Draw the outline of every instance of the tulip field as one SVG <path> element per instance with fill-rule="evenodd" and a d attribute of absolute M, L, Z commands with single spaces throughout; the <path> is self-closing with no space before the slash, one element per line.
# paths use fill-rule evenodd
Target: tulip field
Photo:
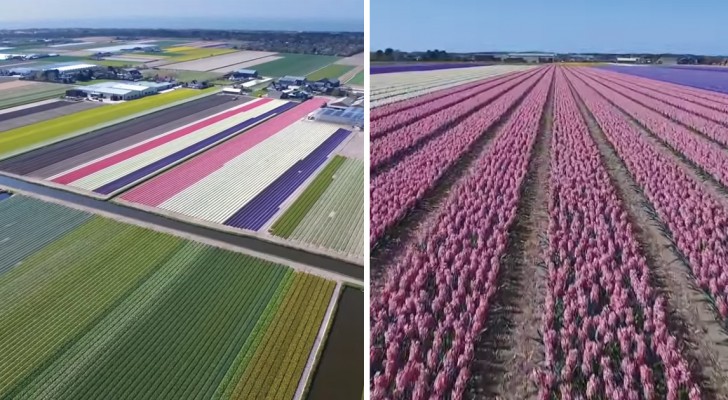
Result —
<path fill-rule="evenodd" d="M 372 399 L 490 398 L 513 399 L 681 399 L 727 398 L 728 356 L 723 348 L 728 334 L 728 95 L 700 88 L 619 72 L 614 69 L 548 65 L 460 82 L 450 70 L 440 72 L 443 88 L 382 105 L 371 110 L 371 227 L 370 390 Z"/>
<path fill-rule="evenodd" d="M 156 399 L 291 399 L 310 382 L 314 373 L 305 371 L 310 358 L 317 353 L 320 332 L 337 299 L 336 282 L 257 258 L 116 221 L 16 194 L 0 202 L 0 295 L 3 301 L 0 311 L 0 398 L 25 399 L 109 399 L 113 398 Z"/>

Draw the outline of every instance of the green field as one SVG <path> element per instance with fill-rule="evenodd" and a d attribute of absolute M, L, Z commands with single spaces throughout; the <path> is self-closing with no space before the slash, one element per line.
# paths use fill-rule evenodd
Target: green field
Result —
<path fill-rule="evenodd" d="M 203 72 L 195 71 L 178 70 L 156 69 L 142 70 L 142 72 L 145 78 L 150 77 L 158 76 L 161 78 L 168 77 L 172 77 L 181 82 L 191 82 L 192 80 L 203 81 L 211 81 L 222 77 L 225 74 L 219 73 L 201 71 Z"/>
<path fill-rule="evenodd" d="M 188 89 L 180 89 L 174 91 L 118 104 L 90 109 L 73 114 L 6 131 L 0 137 L 0 157 L 12 153 L 44 143 L 48 143 L 72 136 L 75 132 L 90 128 L 119 119 L 130 117 L 136 114 L 144 113 L 156 108 L 197 96 L 216 89 L 207 89 L 203 91 Z"/>
<path fill-rule="evenodd" d="M 337 79 L 341 76 L 356 67 L 345 65 L 331 64 L 312 73 L 307 75 L 307 79 L 312 81 L 316 81 L 324 78 Z"/>
<path fill-rule="evenodd" d="M 301 54 L 287 54 L 281 53 L 277 55 L 283 58 L 254 66 L 260 75 L 270 77 L 279 77 L 287 75 L 301 76 L 305 76 L 334 62 L 340 59 L 339 57 Z"/>
<path fill-rule="evenodd" d="M 118 60 L 85 60 L 90 63 L 102 66 L 121 67 L 132 67 L 137 66 L 143 64 L 143 62 L 120 61 Z"/>
<path fill-rule="evenodd" d="M 13 107 L 53 98 L 57 98 L 65 94 L 66 90 L 71 87 L 67 85 L 44 83 L 40 84 L 0 91 L 0 109 Z"/>
<path fill-rule="evenodd" d="M 272 234 L 332 250 L 352 256 L 359 257 L 363 256 L 364 240 L 363 233 L 364 203 L 364 166 L 362 161 L 335 156 L 292 205 L 271 227 Z"/>
<path fill-rule="evenodd" d="M 365 72 L 361 71 L 360 72 L 356 74 L 353 78 L 346 82 L 347 84 L 352 85 L 363 86 L 364 84 L 364 73 Z"/>
<path fill-rule="evenodd" d="M 166 60 L 168 64 L 170 63 L 176 63 L 195 60 L 205 58 L 236 52 L 238 50 L 226 48 L 203 48 L 181 47 L 171 47 L 165 49 L 164 55 L 171 56 Z"/>
<path fill-rule="evenodd" d="M 292 399 L 335 289 L 335 283 L 281 265 L 104 218 L 87 216 L 86 221 L 78 222 L 30 255 L 18 246 L 7 253 L 23 261 L 0 273 L 0 295 L 4 302 L 0 310 L 0 350 L 0 398 L 27 399 L 229 399 Z M 49 204 L 16 195 L 0 203 L 0 211 L 19 218 L 43 211 Z M 41 226 L 22 232 L 5 231 L 11 243 L 24 235 L 28 240 L 50 237 Z M 66 209 L 70 218 L 80 212 Z M 60 208 L 53 215 L 64 214 Z"/>

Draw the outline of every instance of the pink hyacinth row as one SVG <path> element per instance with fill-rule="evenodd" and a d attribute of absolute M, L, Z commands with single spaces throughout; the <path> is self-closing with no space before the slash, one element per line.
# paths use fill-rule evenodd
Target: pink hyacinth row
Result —
<path fill-rule="evenodd" d="M 392 103 L 390 108 L 398 110 L 378 119 L 371 119 L 370 126 L 370 138 L 372 141 L 388 134 L 395 128 L 415 122 L 422 118 L 429 116 L 442 110 L 451 107 L 484 91 L 506 82 L 524 74 L 520 72 L 510 74 L 502 75 L 489 79 L 479 81 L 475 84 L 470 84 L 465 87 L 459 86 L 457 91 L 452 91 L 452 88 L 446 90 L 434 92 L 438 96 L 434 96 L 426 102 L 423 98 L 431 97 L 429 95 L 394 103 Z M 444 96 L 441 92 L 449 93 Z"/>
<path fill-rule="evenodd" d="M 663 96 L 668 99 L 667 102 L 653 98 L 640 92 L 640 90 L 620 86 L 602 76 L 598 71 L 592 72 L 586 69 L 585 75 L 604 85 L 609 87 L 618 93 L 647 107 L 668 118 L 681 123 L 704 134 L 714 140 L 728 146 L 728 127 L 714 121 L 723 118 L 728 122 L 728 115 L 708 108 L 699 106 L 687 101 L 664 95 Z M 692 109 L 698 112 L 705 112 L 709 114 L 708 119 L 688 109 Z M 649 92 L 643 88 L 642 91 Z"/>
<path fill-rule="evenodd" d="M 728 95 L 704 89 L 695 88 L 667 82 L 660 81 L 642 77 L 624 74 L 613 71 L 606 70 L 602 70 L 605 76 L 609 76 L 619 80 L 624 80 L 628 83 L 666 94 L 675 96 L 719 111 L 728 112 Z"/>
<path fill-rule="evenodd" d="M 599 151 L 591 137 L 566 80 L 563 70 L 559 69 L 555 78 L 553 135 L 551 144 L 548 246 L 546 257 L 548 269 L 548 288 L 542 322 L 545 364 L 535 375 L 540 399 L 651 399 L 662 398 L 678 400 L 681 393 L 688 393 L 691 400 L 700 400 L 700 390 L 693 380 L 686 361 L 677 345 L 677 339 L 668 332 L 664 298 L 656 294 L 650 284 L 649 270 L 624 207 L 600 159 Z M 658 387 L 665 387 L 664 394 L 658 393 Z"/>
<path fill-rule="evenodd" d="M 385 232 L 408 213 L 437 182 L 447 170 L 451 166 L 496 122 L 544 75 L 545 70 L 539 70 L 538 74 L 532 76 L 482 109 L 472 114 L 460 123 L 427 142 L 416 152 L 408 155 L 392 167 L 372 178 L 370 191 L 371 207 L 370 222 L 371 220 L 370 237 L 372 246 L 384 236 Z"/>
<path fill-rule="evenodd" d="M 707 119 L 713 122 L 717 122 L 725 130 L 728 123 L 728 106 L 722 106 L 726 109 L 722 111 L 700 103 L 701 99 L 695 96 L 687 95 L 681 95 L 680 93 L 670 94 L 660 91 L 660 86 L 655 86 L 651 88 L 640 86 L 638 82 L 631 82 L 629 79 L 623 80 L 616 79 L 604 71 L 598 69 L 597 73 L 587 72 L 592 76 L 596 76 L 603 80 L 611 87 L 616 88 L 614 85 L 620 85 L 619 89 L 629 89 L 629 92 L 635 92 L 687 112 L 692 113 L 696 116 L 703 117 L 689 124 L 693 129 L 697 129 L 698 124 L 705 124 L 700 119 Z M 677 111 L 672 108 L 667 108 L 670 112 L 670 116 L 678 116 Z M 721 107 L 720 103 L 713 103 L 713 106 Z M 682 115 L 692 115 L 683 112 Z"/>
<path fill-rule="evenodd" d="M 540 79 L 474 164 L 471 172 L 459 181 L 440 207 L 435 223 L 418 234 L 419 243 L 408 246 L 402 261 L 387 271 L 381 294 L 371 302 L 371 367 L 374 374 L 371 384 L 371 399 L 462 399 L 467 387 L 477 339 L 484 329 L 493 295 L 496 291 L 498 274 L 506 248 L 508 232 L 515 218 L 520 192 L 539 127 L 539 123 L 552 79 L 553 68 L 541 69 Z"/>
<path fill-rule="evenodd" d="M 370 169 L 375 170 L 384 164 L 390 162 L 393 156 L 426 140 L 429 134 L 440 129 L 446 128 L 456 120 L 470 113 L 515 87 L 536 73 L 529 71 L 529 73 L 519 75 L 514 79 L 491 82 L 480 93 L 469 96 L 458 97 L 459 101 L 444 109 L 440 109 L 435 105 L 429 104 L 421 106 L 422 113 L 420 117 L 388 134 L 372 140 L 370 148 Z M 410 117 L 404 113 L 394 115 L 392 119 L 399 121 L 407 121 Z M 411 111 L 412 114 L 420 111 Z"/>
<path fill-rule="evenodd" d="M 578 78 L 573 72 L 569 71 L 568 75 L 570 80 L 621 159 L 654 208 L 660 219 L 670 231 L 677 248 L 686 258 L 698 285 L 715 299 L 717 308 L 723 320 L 728 317 L 728 210 L 707 191 L 701 182 L 689 176 L 670 155 L 657 148 L 616 109 L 595 91 Z"/>
<path fill-rule="evenodd" d="M 581 73 L 576 73 L 595 90 L 644 126 L 658 138 L 680 153 L 686 158 L 697 165 L 724 185 L 728 185 L 728 154 L 720 146 L 659 114 L 635 102 Z"/>

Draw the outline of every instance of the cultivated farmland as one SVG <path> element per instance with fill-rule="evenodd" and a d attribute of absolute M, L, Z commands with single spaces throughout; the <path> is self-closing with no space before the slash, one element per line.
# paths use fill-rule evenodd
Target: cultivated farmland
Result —
<path fill-rule="evenodd" d="M 173 69 L 197 71 L 207 71 L 218 70 L 218 72 L 229 72 L 235 69 L 234 65 L 275 55 L 277 53 L 257 51 L 241 51 L 232 53 L 190 61 L 164 65 L 166 69 Z M 232 68 L 228 71 L 224 69 Z"/>
<path fill-rule="evenodd" d="M 331 64 L 316 71 L 306 76 L 309 81 L 315 81 L 320 80 L 326 78 L 333 79 L 337 79 L 355 67 L 352 66 L 335 64 Z"/>
<path fill-rule="evenodd" d="M 38 146 L 51 143 L 83 133 L 89 130 L 114 121 L 144 114 L 157 109 L 169 106 L 175 103 L 187 100 L 205 93 L 210 93 L 215 90 L 200 91 L 187 89 L 181 89 L 171 92 L 111 106 L 96 108 L 14 129 L 4 132 L 0 138 L 0 158 L 5 157 L 13 153 L 29 150 Z"/>
<path fill-rule="evenodd" d="M 479 79 L 459 77 L 453 69 L 428 73 L 438 89 L 376 108 L 371 111 L 371 206 L 372 284 L 370 348 L 372 398 L 445 398 L 562 399 L 571 398 L 640 399 L 698 399 L 728 397 L 728 354 L 723 345 L 728 327 L 728 98 L 727 94 L 646 77 L 667 68 L 600 68 L 547 66 Z M 415 88 L 431 84 L 412 78 Z M 399 86 L 407 93 L 406 77 Z"/>
<path fill-rule="evenodd" d="M 337 61 L 339 57 L 301 54 L 285 54 L 281 53 L 277 55 L 283 58 L 261 64 L 254 66 L 261 76 L 274 77 L 279 77 L 287 75 L 301 76 L 305 76 L 313 72 Z"/>
<path fill-rule="evenodd" d="M 20 399 L 68 399 L 129 397 L 138 399 L 227 398 L 292 399 L 296 391 L 302 392 L 312 378 L 304 369 L 318 353 L 317 339 L 329 324 L 337 298 L 337 283 L 274 263 L 62 207 L 17 195 L 0 202 L 0 212 L 4 222 L 0 232 L 5 239 L 0 251 L 0 293 L 6 301 L 0 312 L 0 349 L 0 397 Z"/>

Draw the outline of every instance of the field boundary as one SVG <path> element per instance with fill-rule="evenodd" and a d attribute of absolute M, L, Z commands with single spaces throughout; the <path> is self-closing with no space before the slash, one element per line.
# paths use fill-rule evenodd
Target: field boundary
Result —
<path fill-rule="evenodd" d="M 342 289 L 344 285 L 338 281 L 330 300 L 324 319 L 321 324 L 313 347 L 310 352 L 302 375 L 299 381 L 293 400 L 302 400 L 307 393 L 321 354 L 325 346 L 338 306 L 343 291 Z"/>
<path fill-rule="evenodd" d="M 53 144 L 58 143 L 83 135 L 90 133 L 125 122 L 129 121 L 183 104 L 192 101 L 201 99 L 205 97 L 220 93 L 222 89 L 217 87 L 216 89 L 202 94 L 174 102 L 125 117 L 110 121 L 64 135 L 59 137 L 54 140 L 50 140 L 33 145 L 11 153 L 0 155 L 0 160 L 4 160 L 10 158 Z"/>

